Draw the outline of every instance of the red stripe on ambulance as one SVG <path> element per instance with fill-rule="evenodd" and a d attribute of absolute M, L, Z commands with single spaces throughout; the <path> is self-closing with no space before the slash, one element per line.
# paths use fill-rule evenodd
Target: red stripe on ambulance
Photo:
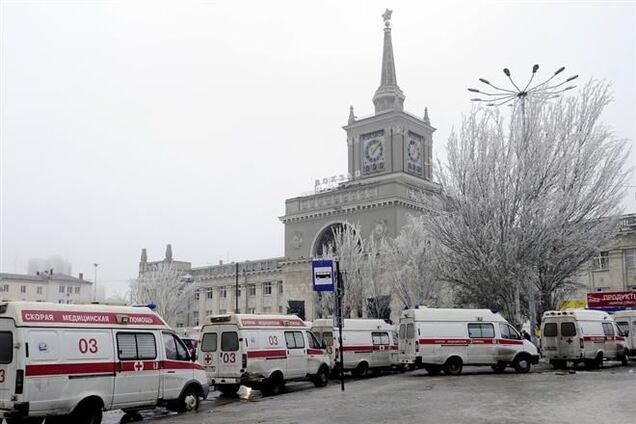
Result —
<path fill-rule="evenodd" d="M 280 358 L 282 359 L 286 358 L 286 350 L 253 350 L 247 352 L 247 358 Z"/>

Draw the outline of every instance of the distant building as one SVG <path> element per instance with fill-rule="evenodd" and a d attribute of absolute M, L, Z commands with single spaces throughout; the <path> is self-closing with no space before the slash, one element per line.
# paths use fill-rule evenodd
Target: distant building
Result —
<path fill-rule="evenodd" d="M 622 216 L 619 229 L 609 244 L 603 247 L 597 256 L 593 258 L 588 267 L 580 272 L 574 280 L 586 287 L 586 291 L 623 291 L 636 290 L 636 213 Z"/>
<path fill-rule="evenodd" d="M 383 50 L 380 84 L 373 97 L 375 113 L 365 117 L 356 117 L 351 106 L 345 131 L 348 160 L 348 176 L 331 177 L 316 181 L 314 193 L 285 200 L 285 216 L 279 217 L 285 228 L 284 256 L 259 260 L 192 268 L 189 262 L 173 261 L 171 249 L 163 261 L 149 262 L 144 248 L 139 266 L 140 275 L 171 263 L 176 264 L 201 287 L 194 301 L 195 305 L 188 318 L 190 325 L 196 325 L 205 315 L 232 312 L 236 309 L 236 285 L 238 276 L 238 311 L 246 313 L 294 313 L 307 320 L 318 318 L 321 312 L 315 308 L 317 297 L 312 290 L 311 277 L 311 258 L 321 255 L 323 247 L 333 241 L 333 230 L 351 222 L 359 226 L 361 237 L 367 239 L 370 235 L 395 237 L 406 222 L 407 215 L 421 212 L 419 196 L 423 194 L 433 201 L 440 188 L 432 179 L 433 128 L 427 110 L 420 116 L 406 112 L 403 107 L 405 96 L 397 83 L 390 24 L 390 12 L 384 15 Z M 395 321 L 403 305 L 394 303 L 392 317 Z"/>
<path fill-rule="evenodd" d="M 61 303 L 78 303 L 93 301 L 93 283 L 84 279 L 81 272 L 77 278 L 69 275 L 58 273 L 53 273 L 46 271 L 32 275 L 28 274 L 18 274 L 0 273 L 0 300 L 20 300 L 46 302 Z"/>

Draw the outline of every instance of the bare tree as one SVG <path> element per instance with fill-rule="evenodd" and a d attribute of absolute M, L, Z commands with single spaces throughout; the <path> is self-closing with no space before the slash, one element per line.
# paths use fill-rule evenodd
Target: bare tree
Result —
<path fill-rule="evenodd" d="M 175 327 L 179 324 L 186 324 L 186 318 L 184 315 L 189 312 L 198 285 L 180 271 L 172 264 L 167 264 L 155 270 L 149 271 L 142 274 L 135 280 L 131 281 L 130 286 L 131 302 L 141 304 L 154 303 L 156 306 L 156 311 L 171 327 Z"/>
<path fill-rule="evenodd" d="M 382 243 L 383 239 L 376 241 L 373 232 L 370 237 L 364 243 L 364 250 L 365 254 L 361 261 L 360 272 L 362 281 L 364 285 L 364 296 L 366 303 L 367 316 L 375 318 L 386 318 L 390 315 L 391 309 L 392 286 L 387 284 L 386 261 L 386 257 L 382 251 Z"/>
<path fill-rule="evenodd" d="M 433 241 L 425 227 L 423 217 L 410 215 L 395 239 L 383 239 L 381 249 L 384 260 L 385 278 L 393 293 L 399 301 L 402 307 L 412 307 L 420 305 L 436 306 L 441 287 L 437 279 L 432 245 Z"/>
<path fill-rule="evenodd" d="M 425 224 L 438 244 L 439 275 L 445 280 L 455 284 L 467 302 L 477 306 L 499 309 L 519 325 L 521 318 L 521 295 L 526 289 L 536 287 L 544 308 L 553 306 L 559 294 L 573 288 L 570 278 L 613 233 L 617 222 L 614 218 L 628 173 L 625 169 L 627 154 L 626 141 L 617 139 L 598 119 L 610 99 L 606 83 L 590 82 L 582 89 L 579 98 L 568 97 L 552 102 L 539 98 L 526 98 L 514 107 L 507 124 L 497 111 L 474 110 L 464 121 L 459 134 L 452 133 L 447 146 L 447 163 L 440 167 L 439 178 L 443 189 L 441 209 L 424 214 Z"/>
<path fill-rule="evenodd" d="M 363 242 L 361 238 L 359 226 L 357 224 L 345 223 L 344 225 L 334 230 L 334 252 L 340 263 L 340 269 L 343 275 L 345 285 L 343 315 L 349 317 L 354 316 L 361 317 L 363 313 L 365 304 L 365 284 L 361 270 L 365 257 Z"/>

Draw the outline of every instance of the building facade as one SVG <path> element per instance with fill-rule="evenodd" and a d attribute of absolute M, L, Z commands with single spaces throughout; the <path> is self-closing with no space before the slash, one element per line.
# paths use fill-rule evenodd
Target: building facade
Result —
<path fill-rule="evenodd" d="M 32 274 L 20 274 L 0 273 L 0 300 L 20 300 L 42 302 L 65 303 L 86 303 L 94 300 L 93 282 L 85 280 L 81 272 L 78 277 L 49 271 Z"/>
<path fill-rule="evenodd" d="M 308 321 L 321 316 L 321 311 L 316 309 L 317 298 L 312 290 L 311 273 L 311 259 L 322 254 L 322 248 L 333 241 L 333 230 L 348 223 L 356 224 L 364 240 L 374 234 L 378 237 L 397 235 L 410 214 L 419 213 L 422 197 L 433 199 L 440 187 L 432 180 L 432 156 L 434 127 L 431 125 L 427 110 L 420 116 L 406 112 L 404 108 L 405 96 L 397 83 L 390 22 L 390 10 L 383 15 L 384 21 L 380 84 L 373 97 L 374 113 L 370 116 L 357 118 L 351 106 L 347 123 L 343 128 L 347 132 L 343 149 L 348 159 L 347 177 L 325 187 L 316 185 L 315 193 L 285 200 L 285 215 L 279 218 L 284 225 L 284 255 L 276 258 L 192 268 L 188 262 L 173 261 L 171 249 L 163 261 L 148 262 L 146 250 L 141 251 L 140 275 L 169 263 L 178 263 L 184 274 L 192 277 L 200 286 L 194 300 L 196 306 L 184 326 L 196 325 L 206 315 L 237 311 L 249 313 L 293 313 Z"/>
<path fill-rule="evenodd" d="M 576 281 L 584 287 L 584 291 L 623 291 L 636 290 L 636 214 L 629 214 L 621 217 L 619 229 L 608 245 L 603 247 L 597 256 L 593 258 L 588 268 L 582 271 L 576 277 Z M 580 298 L 586 298 L 582 292 Z"/>

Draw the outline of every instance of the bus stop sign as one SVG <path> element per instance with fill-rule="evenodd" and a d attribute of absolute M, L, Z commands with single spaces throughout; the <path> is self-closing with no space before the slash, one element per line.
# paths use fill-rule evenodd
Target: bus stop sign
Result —
<path fill-rule="evenodd" d="M 334 276 L 333 261 L 329 259 L 312 260 L 312 273 L 313 289 L 318 292 L 327 291 L 334 291 Z"/>

